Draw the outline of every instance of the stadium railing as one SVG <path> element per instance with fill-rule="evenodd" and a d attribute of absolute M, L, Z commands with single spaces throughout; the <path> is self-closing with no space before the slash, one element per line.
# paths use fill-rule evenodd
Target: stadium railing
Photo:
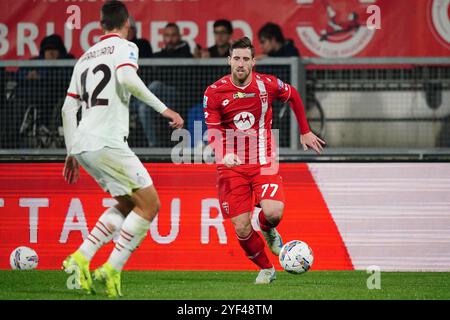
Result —
<path fill-rule="evenodd" d="M 256 71 L 275 75 L 299 89 L 305 105 L 312 130 L 327 141 L 328 147 L 321 159 L 381 158 L 386 159 L 450 159 L 450 58 L 302 58 L 277 58 L 258 60 Z M 40 60 L 15 61 L 0 61 L 0 153 L 1 157 L 62 157 L 65 153 L 60 111 L 70 79 L 75 60 L 44 61 Z M 203 93 L 207 86 L 230 71 L 225 59 L 141 59 L 139 73 L 149 88 L 169 106 L 178 111 L 185 119 L 187 128 L 192 134 L 204 132 L 202 103 Z M 130 106 L 130 129 L 129 144 L 138 155 L 150 159 L 167 159 L 178 141 L 171 141 L 171 132 L 168 128 L 166 121 L 149 108 L 132 99 Z M 299 142 L 297 122 L 288 105 L 276 103 L 273 109 L 273 126 L 278 132 L 281 159 L 287 160 L 316 159 L 312 152 L 303 152 Z M 197 134 L 190 147 L 201 147 L 201 134 Z"/>

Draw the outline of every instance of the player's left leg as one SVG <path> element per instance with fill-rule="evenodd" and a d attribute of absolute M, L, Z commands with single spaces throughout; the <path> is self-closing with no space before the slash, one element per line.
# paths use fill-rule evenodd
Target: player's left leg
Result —
<path fill-rule="evenodd" d="M 278 256 L 281 250 L 283 243 L 281 236 L 276 228 L 279 224 L 281 220 L 284 207 L 284 203 L 280 201 L 264 199 L 260 201 L 261 210 L 259 214 L 258 219 L 259 224 L 261 232 L 266 240 L 268 246 L 272 253 Z"/>

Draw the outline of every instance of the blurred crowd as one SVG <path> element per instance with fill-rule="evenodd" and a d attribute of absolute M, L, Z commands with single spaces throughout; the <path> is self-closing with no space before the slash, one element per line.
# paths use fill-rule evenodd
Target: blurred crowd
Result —
<path fill-rule="evenodd" d="M 62 135 L 58 132 L 60 125 L 60 111 L 72 73 L 72 67 L 61 67 L 57 65 L 48 64 L 38 67 L 22 67 L 8 77 L 4 76 L 5 70 L 0 67 L 0 85 L 2 92 L 0 104 L 0 148 L 39 148 L 64 147 Z M 229 20 L 219 19 L 213 23 L 214 43 L 211 47 L 202 48 L 198 43 L 194 49 L 183 38 L 180 28 L 176 23 L 170 22 L 163 29 L 163 47 L 155 53 L 148 39 L 138 38 L 138 30 L 134 19 L 130 17 L 130 27 L 128 39 L 139 47 L 139 58 L 194 58 L 198 59 L 215 58 L 226 58 L 229 53 L 229 47 L 233 40 L 233 25 Z M 192 131 L 194 121 L 203 121 L 201 94 L 190 102 L 184 92 L 180 93 L 182 88 L 192 93 L 192 88 L 186 88 L 186 80 L 190 74 L 180 75 L 178 70 L 174 81 L 168 81 L 158 77 L 157 72 L 175 72 L 172 70 L 161 68 L 152 70 L 150 77 L 140 73 L 150 90 L 169 106 L 178 110 L 187 120 L 187 128 Z M 160 143 L 161 137 L 156 138 L 156 132 L 163 132 L 160 127 L 165 124 L 158 123 L 158 118 L 152 110 L 136 99 L 132 99 L 130 104 L 131 124 L 136 130 L 131 132 L 139 137 L 129 139 L 130 143 L 138 147 L 165 147 Z M 257 35 L 262 53 L 255 58 L 300 56 L 299 52 L 292 40 L 285 38 L 279 24 L 267 23 L 260 28 Z M 76 59 L 67 50 L 61 37 L 56 34 L 42 38 L 38 56 L 31 59 L 52 61 L 66 59 Z M 181 105 L 180 100 L 191 105 Z"/>

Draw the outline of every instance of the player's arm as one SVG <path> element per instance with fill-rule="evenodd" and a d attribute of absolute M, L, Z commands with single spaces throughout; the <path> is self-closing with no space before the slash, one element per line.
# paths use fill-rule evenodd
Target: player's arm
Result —
<path fill-rule="evenodd" d="M 77 113 L 81 105 L 79 92 L 77 88 L 76 82 L 75 71 L 72 76 L 71 82 L 68 90 L 67 95 L 62 108 L 62 120 L 64 135 L 65 142 L 67 151 L 67 155 L 63 172 L 63 175 L 68 183 L 74 183 L 78 180 L 79 174 L 79 166 L 77 161 L 71 154 L 71 150 L 73 145 L 73 141 L 75 133 L 77 126 Z"/>
<path fill-rule="evenodd" d="M 214 93 L 212 89 L 208 88 L 205 92 L 203 105 L 204 108 L 205 122 L 207 126 L 208 143 L 214 149 L 216 163 L 224 164 L 228 167 L 232 167 L 241 164 L 239 157 L 233 153 L 228 154 L 224 154 L 224 150 L 223 139 L 225 138 L 225 134 L 224 130 L 222 126 L 222 120 L 220 108 L 220 104 L 216 101 Z"/>
<path fill-rule="evenodd" d="M 207 127 L 207 131 L 208 143 L 213 150 L 215 155 L 216 163 L 221 163 L 223 158 L 223 130 L 221 124 L 221 116 L 220 107 L 217 103 L 214 97 L 214 93 L 212 89 L 208 87 L 204 94 L 203 104 L 205 123 Z"/>
<path fill-rule="evenodd" d="M 152 108 L 166 118 L 170 119 L 169 125 L 173 128 L 182 128 L 184 121 L 179 114 L 165 106 L 147 87 L 137 74 L 139 51 L 137 46 L 133 43 L 127 42 L 127 43 L 119 47 L 115 57 L 116 67 L 116 73 L 118 82 L 123 86 L 134 96 Z"/>
<path fill-rule="evenodd" d="M 147 87 L 137 74 L 136 70 L 133 66 L 129 65 L 125 65 L 117 69 L 117 76 L 118 82 L 122 85 L 134 96 L 152 108 L 166 118 L 171 119 L 170 126 L 173 128 L 183 128 L 184 121 L 178 113 L 170 109 L 153 94 Z"/>
<path fill-rule="evenodd" d="M 299 127 L 301 135 L 300 140 L 304 150 L 306 151 L 310 147 L 320 154 L 323 150 L 324 141 L 311 132 L 306 116 L 304 105 L 298 92 L 294 87 L 288 84 L 283 83 L 281 80 L 277 79 L 277 88 L 279 96 L 278 97 L 285 102 L 289 102 L 292 109 L 296 117 Z"/>

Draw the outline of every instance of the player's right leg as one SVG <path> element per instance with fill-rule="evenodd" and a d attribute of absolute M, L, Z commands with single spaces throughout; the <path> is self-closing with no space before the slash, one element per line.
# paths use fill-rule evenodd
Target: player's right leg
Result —
<path fill-rule="evenodd" d="M 98 250 L 104 245 L 110 242 L 116 234 L 121 228 L 125 218 L 135 205 L 127 197 L 119 196 L 114 198 L 116 199 L 117 203 L 114 207 L 108 208 L 100 217 L 88 236 L 77 250 L 66 258 L 63 262 L 63 269 L 70 274 L 76 268 L 77 281 L 81 289 L 82 289 L 89 294 L 94 292 L 91 275 L 89 269 L 90 262 Z"/>
<path fill-rule="evenodd" d="M 131 255 L 138 247 L 148 232 L 151 222 L 159 211 L 160 203 L 156 189 L 153 185 L 140 189 L 133 193 L 130 198 L 135 206 L 125 220 L 120 230 L 120 234 L 115 246 L 107 262 L 101 267 L 94 272 L 94 279 L 104 282 L 106 286 L 106 292 L 109 297 L 113 297 L 122 296 L 121 285 L 121 271 Z"/>

